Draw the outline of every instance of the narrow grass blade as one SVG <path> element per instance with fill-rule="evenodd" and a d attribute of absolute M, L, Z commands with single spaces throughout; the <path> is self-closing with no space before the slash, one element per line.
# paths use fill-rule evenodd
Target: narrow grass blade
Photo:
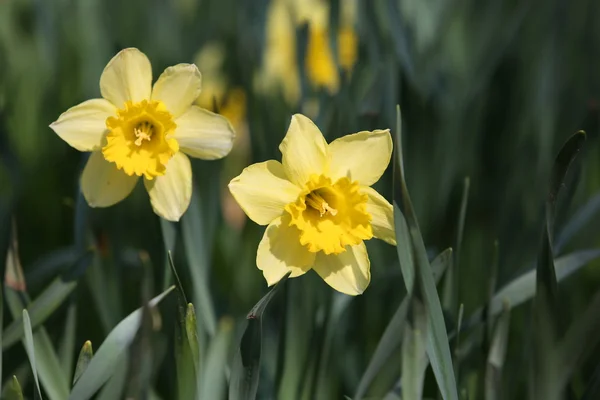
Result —
<path fill-rule="evenodd" d="M 197 389 L 197 384 L 200 376 L 200 369 L 202 365 L 198 328 L 194 306 L 188 301 L 173 261 L 171 252 L 167 252 L 168 256 L 168 260 L 176 284 L 178 296 L 178 324 L 176 328 L 175 349 L 175 353 L 177 373 L 178 396 L 182 399 L 195 398 Z"/>
<path fill-rule="evenodd" d="M 177 234 L 175 223 L 166 220 L 162 218 L 159 218 L 162 233 L 164 249 L 165 249 L 165 262 L 163 280 L 163 290 L 165 290 L 171 285 L 172 277 L 172 268 L 170 268 L 171 263 L 172 265 L 172 260 L 170 260 L 171 254 L 175 249 Z"/>
<path fill-rule="evenodd" d="M 454 257 L 454 261 L 451 267 L 446 274 L 444 283 L 443 298 L 444 309 L 454 312 L 457 306 L 458 300 L 460 277 L 459 267 L 460 249 L 462 242 L 467 209 L 470 184 L 470 178 L 466 177 L 463 183 L 463 188 L 457 224 L 456 243 Z"/>
<path fill-rule="evenodd" d="M 16 376 L 13 376 L 6 389 L 5 390 L 5 399 L 8 400 L 23 400 L 24 398 L 21 387 L 18 380 Z"/>
<path fill-rule="evenodd" d="M 240 343 L 233 362 L 229 387 L 229 400 L 252 400 L 256 398 L 260 372 L 260 365 L 262 345 L 262 316 L 267 306 L 277 292 L 283 287 L 289 276 L 287 273 L 251 310 L 247 316 L 247 325 L 241 338 Z"/>
<path fill-rule="evenodd" d="M 211 238 L 207 237 L 206 228 L 207 223 L 203 220 L 202 209 L 200 201 L 202 195 L 194 184 L 194 189 L 190 205 L 181 222 L 183 243 L 194 290 L 194 297 L 193 302 L 197 309 L 197 313 L 202 323 L 198 325 L 210 336 L 214 335 L 216 330 L 216 318 L 212 299 L 208 282 L 210 259 L 210 247 L 206 245 L 212 242 Z"/>
<path fill-rule="evenodd" d="M 183 288 L 182 284 L 175 267 L 172 256 L 172 252 L 171 251 L 167 251 L 167 257 L 170 268 L 175 279 L 175 285 L 177 289 L 177 292 L 180 298 L 180 303 L 185 306 L 187 303 L 188 305 L 188 300 Z"/>
<path fill-rule="evenodd" d="M 144 251 L 140 251 L 138 255 L 143 269 L 141 288 L 141 302 L 143 305 L 138 329 L 132 342 L 127 352 L 128 353 L 127 368 L 125 373 L 127 382 L 123 396 L 128 399 L 144 399 L 148 397 L 148 391 L 151 385 L 151 380 L 153 372 L 153 365 L 155 358 L 155 349 L 153 345 L 154 332 L 153 325 L 160 317 L 154 314 L 156 310 L 149 306 L 153 289 L 152 264 L 148 253 Z"/>
<path fill-rule="evenodd" d="M 211 341 L 210 345 L 207 352 L 206 363 L 203 376 L 199 386 L 200 395 L 197 399 L 224 399 L 227 388 L 226 370 L 230 346 L 234 324 L 232 319 L 225 317 L 220 321 L 216 335 Z"/>
<path fill-rule="evenodd" d="M 337 365 L 337 358 L 332 357 L 332 351 L 336 339 L 341 317 L 347 309 L 354 298 L 332 291 L 328 294 L 332 296 L 330 304 L 330 309 L 329 314 L 325 319 L 322 349 L 318 355 L 319 359 L 315 371 L 316 376 L 315 381 L 315 387 L 316 391 L 315 398 L 329 398 L 333 397 L 332 388 L 336 386 L 338 376 L 335 372 L 335 365 Z"/>
<path fill-rule="evenodd" d="M 464 313 L 464 305 L 462 302 L 459 307 L 457 321 L 456 330 L 457 334 L 456 334 L 454 347 L 453 351 L 453 355 L 455 375 L 458 380 L 459 378 L 459 366 L 458 353 L 460 346 L 460 335 L 462 324 Z"/>
<path fill-rule="evenodd" d="M 510 320 L 510 310 L 507 306 L 505 310 L 501 315 L 497 323 L 488 355 L 487 360 L 485 379 L 485 400 L 496 400 L 501 399 L 502 377 L 502 372 L 506 356 L 508 340 Z"/>
<path fill-rule="evenodd" d="M 35 383 L 34 392 L 34 399 L 42 400 L 42 397 L 38 377 L 37 369 L 36 365 L 35 348 L 33 340 L 33 335 L 32 331 L 31 324 L 27 310 L 24 309 L 22 313 L 23 317 L 24 341 L 25 347 L 30 363 L 33 373 Z"/>
<path fill-rule="evenodd" d="M 54 347 L 44 327 L 40 325 L 32 336 L 34 346 L 36 350 L 36 367 L 41 384 L 45 391 L 45 393 L 50 400 L 63 400 L 68 397 L 69 386 L 67 377 L 64 374 Z M 25 290 L 26 286 L 18 255 L 17 248 L 16 237 L 13 232 L 13 237 L 11 245 L 8 251 L 6 268 L 4 292 L 4 298 L 12 316 L 13 320 L 23 320 L 23 309 L 27 308 L 30 301 L 28 296 Z M 24 337 L 22 341 L 25 347 Z"/>
<path fill-rule="evenodd" d="M 366 393 L 371 383 L 392 354 L 401 343 L 408 311 L 409 300 L 406 296 L 402 301 L 386 328 L 379 342 L 359 383 L 353 399 L 358 400 L 362 399 Z M 452 249 L 448 248 L 436 257 L 431 264 L 436 284 L 440 280 L 442 276 L 452 262 Z"/>
<path fill-rule="evenodd" d="M 489 275 L 488 288 L 487 305 L 484 317 L 484 346 L 483 348 L 484 354 L 488 352 L 490 344 L 490 338 L 493 332 L 495 319 L 490 314 L 489 309 L 489 305 L 491 305 L 496 291 L 499 260 L 499 244 L 497 240 L 494 243 L 493 253 Z M 483 392 L 481 392 L 481 396 L 483 396 Z M 479 385 L 482 387 L 485 385 Z"/>
<path fill-rule="evenodd" d="M 85 400 L 91 398 L 100 387 L 112 376 L 122 354 L 127 351 L 128 347 L 132 342 L 139 328 L 141 321 L 143 307 L 140 307 L 125 318 L 113 329 L 101 345 L 89 364 L 86 370 L 80 377 L 76 383 L 69 397 L 72 400 Z M 150 301 L 149 306 L 154 307 L 168 295 L 175 287 L 173 286 L 168 289 Z"/>
<path fill-rule="evenodd" d="M 536 270 L 536 293 L 533 304 L 533 328 L 534 338 L 533 345 L 532 370 L 533 378 L 531 382 L 535 398 L 549 399 L 560 399 L 562 389 L 558 383 L 557 360 L 554 351 L 557 332 L 560 322 L 557 292 L 557 280 L 554 262 L 553 247 L 553 234 L 556 203 L 561 187 L 564 186 L 564 181 L 569 167 L 580 150 L 585 140 L 585 133 L 579 132 L 569 138 L 563 146 L 555 160 L 551 175 L 550 187 L 546 203 L 546 218 L 542 235 L 542 244 L 539 252 Z"/>
<path fill-rule="evenodd" d="M 427 311 L 428 320 L 427 333 L 427 352 L 441 393 L 444 400 L 458 400 L 458 396 L 453 365 L 445 323 L 440 300 L 417 220 L 408 191 L 404 176 L 404 169 L 402 155 L 401 120 L 400 111 L 398 106 L 397 111 L 396 146 L 396 154 L 394 166 L 395 177 L 394 204 L 394 213 L 398 252 L 407 290 L 410 294 L 414 286 L 414 294 L 416 299 L 422 301 Z M 411 265 L 402 267 L 408 261 L 413 263 L 415 277 L 410 276 Z"/>
<path fill-rule="evenodd" d="M 195 311 L 193 304 L 189 303 L 187 307 L 185 318 L 185 326 L 186 336 L 191 353 L 197 376 L 200 372 L 200 354 L 198 337 L 197 330 L 197 323 Z"/>
<path fill-rule="evenodd" d="M 46 289 L 27 306 L 33 330 L 43 323 L 47 318 L 62 305 L 65 300 L 73 291 L 77 286 L 77 282 L 63 282 L 61 278 L 56 278 Z M 6 349 L 21 340 L 23 333 L 22 326 L 23 320 L 20 318 L 13 321 L 6 329 L 3 335 L 2 348 Z"/>
<path fill-rule="evenodd" d="M 93 350 L 91 341 L 87 340 L 83 345 L 78 358 L 73 378 L 73 386 L 77 382 L 83 373 L 84 373 L 92 359 L 93 355 Z"/>
<path fill-rule="evenodd" d="M 181 330 L 181 325 L 180 323 L 176 329 L 176 334 L 174 346 L 175 350 L 175 359 L 177 386 L 177 399 L 184 400 L 196 398 L 197 388 L 197 382 L 198 378 L 194 369 L 194 364 L 192 359 L 192 355 L 185 336 L 185 331 Z"/>
<path fill-rule="evenodd" d="M 488 308 L 489 317 L 495 316 L 502 312 L 504 303 L 507 302 L 511 309 L 531 299 L 535 295 L 536 269 L 529 271 L 514 279 L 499 290 L 493 297 Z M 580 250 L 560 257 L 555 260 L 555 266 L 557 281 L 562 281 L 592 261 L 600 257 L 600 249 L 593 249 L 589 250 Z M 465 328 L 474 326 L 482 321 L 483 313 L 483 309 L 480 308 L 474 312 L 465 325 Z"/>
<path fill-rule="evenodd" d="M 426 311 L 423 305 L 417 300 L 413 300 L 412 309 L 412 320 L 414 325 L 408 323 L 405 328 L 402 345 L 402 398 L 407 399 L 421 399 L 422 396 L 425 373 L 428 363 L 426 348 L 426 341 L 428 325 Z"/>
<path fill-rule="evenodd" d="M 316 322 L 314 318 L 315 310 L 318 306 L 318 300 L 315 294 L 315 287 L 305 280 L 298 280 L 292 285 L 286 285 L 282 290 L 283 300 L 285 312 L 282 318 L 278 356 L 277 372 L 275 380 L 277 390 L 275 398 L 293 399 L 300 398 L 298 393 L 303 386 L 304 377 L 308 375 L 306 371 L 307 360 L 312 356 L 311 338 L 313 334 Z"/>
<path fill-rule="evenodd" d="M 101 323 L 104 332 L 108 333 L 118 322 L 118 316 L 122 315 L 118 303 L 110 296 L 105 295 L 110 292 L 108 279 L 101 259 L 99 255 L 94 255 L 90 268 L 86 272 L 85 276 L 90 292 L 91 296 L 97 309 L 99 319 Z"/>
<path fill-rule="evenodd" d="M 73 375 L 73 366 L 75 345 L 76 323 L 76 318 L 77 308 L 75 302 L 71 302 L 69 305 L 65 322 L 65 327 L 58 351 L 60 361 L 65 376 L 69 377 Z"/>

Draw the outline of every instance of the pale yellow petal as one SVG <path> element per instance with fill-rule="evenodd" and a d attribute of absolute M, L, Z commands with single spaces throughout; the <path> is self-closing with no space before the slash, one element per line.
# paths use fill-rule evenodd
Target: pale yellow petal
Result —
<path fill-rule="evenodd" d="M 200 95 L 201 89 L 201 74 L 196 65 L 192 64 L 179 64 L 165 69 L 156 82 L 152 90 L 152 99 L 162 101 L 174 118 L 178 117 L 188 110 L 188 109 Z"/>
<path fill-rule="evenodd" d="M 380 194 L 372 188 L 368 187 L 362 187 L 360 192 L 368 194 L 367 211 L 372 217 L 371 223 L 374 237 L 383 240 L 392 245 L 396 245 L 394 218 L 392 205 Z"/>
<path fill-rule="evenodd" d="M 303 246 L 299 243 L 299 231 L 295 226 L 289 227 L 289 217 L 284 216 L 277 218 L 268 226 L 258 247 L 256 263 L 259 269 L 262 270 L 268 285 L 270 286 L 278 282 L 286 273 L 291 272 L 290 277 L 296 277 L 301 275 L 311 269 L 315 259 L 315 253 L 311 253 Z"/>
<path fill-rule="evenodd" d="M 344 177 L 348 177 L 353 181 L 358 181 L 361 185 L 370 186 L 377 182 L 386 169 L 390 161 L 392 153 L 393 147 L 391 136 L 389 130 L 377 130 L 370 132 L 364 131 L 349 135 L 347 135 L 335 140 L 329 144 L 329 151 L 331 159 L 330 170 L 330 177 L 334 180 Z"/>
<path fill-rule="evenodd" d="M 316 125 L 308 118 L 300 114 L 295 114 L 292 119 L 286 135 L 279 147 L 282 154 L 282 163 L 287 176 L 292 182 L 300 186 L 304 186 L 308 182 L 309 178 L 312 174 L 321 174 L 327 171 L 328 163 L 328 155 L 327 144 L 322 134 Z"/>
<path fill-rule="evenodd" d="M 284 212 L 285 205 L 294 202 L 302 190 L 287 179 L 281 163 L 273 160 L 264 162 L 251 165 L 243 170 L 243 172 L 229 183 L 229 189 L 233 196 L 249 218 L 260 225 L 266 225 L 270 223 Z"/>
<path fill-rule="evenodd" d="M 126 101 L 138 102 L 145 99 L 150 100 L 152 79 L 152 72 L 150 62 L 144 53 L 135 48 L 128 48 L 121 51 L 110 60 L 103 72 L 100 79 L 100 88 L 102 97 L 110 101 L 118 108 L 123 109 Z"/>
<path fill-rule="evenodd" d="M 175 120 L 177 127 L 173 137 L 179 142 L 180 150 L 193 157 L 210 160 L 222 158 L 230 152 L 232 147 L 235 134 L 231 125 L 227 119 L 222 116 L 196 106 L 191 106 L 184 114 Z"/>
<path fill-rule="evenodd" d="M 107 118 L 116 114 L 116 108 L 108 101 L 104 99 L 93 99 L 84 102 L 69 109 L 60 115 L 58 119 L 50 125 L 57 135 L 71 146 L 80 151 L 91 151 L 99 149 L 102 145 L 102 141 L 107 130 L 106 125 Z"/>
<path fill-rule="evenodd" d="M 362 294 L 370 282 L 370 263 L 364 242 L 354 246 L 348 246 L 345 252 L 335 255 L 334 254 L 326 255 L 322 252 L 317 253 L 313 268 L 331 287 L 340 292 L 350 295 L 355 295 Z"/>
<path fill-rule="evenodd" d="M 191 200 L 192 190 L 192 173 L 190 161 L 185 154 L 178 151 L 169 161 L 166 167 L 166 173 L 151 180 L 144 179 L 144 184 L 149 194 L 152 206 L 155 213 L 166 220 L 173 221 L 178 221 L 187 209 Z"/>
<path fill-rule="evenodd" d="M 82 173 L 81 180 L 81 188 L 83 195 L 90 207 L 107 207 L 115 204 L 126 198 L 132 191 L 137 183 L 138 177 L 125 174 L 122 170 L 117 169 L 116 165 L 105 160 L 101 152 L 97 151 L 91 154 Z"/>

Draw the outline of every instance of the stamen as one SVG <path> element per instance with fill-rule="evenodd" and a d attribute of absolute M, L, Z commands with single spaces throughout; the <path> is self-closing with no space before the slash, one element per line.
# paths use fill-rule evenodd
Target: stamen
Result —
<path fill-rule="evenodd" d="M 306 203 L 315 210 L 319 211 L 320 217 L 323 217 L 327 213 L 333 216 L 337 215 L 338 211 L 327 203 L 323 197 L 314 191 L 306 195 Z"/>
<path fill-rule="evenodd" d="M 146 121 L 140 123 L 134 128 L 134 132 L 137 139 L 134 142 L 136 146 L 141 146 L 143 140 L 150 141 L 154 132 L 154 128 L 152 124 Z"/>

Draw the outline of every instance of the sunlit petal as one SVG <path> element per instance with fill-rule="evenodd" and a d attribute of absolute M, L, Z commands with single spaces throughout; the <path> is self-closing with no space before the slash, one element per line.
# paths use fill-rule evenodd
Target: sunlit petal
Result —
<path fill-rule="evenodd" d="M 229 183 L 229 188 L 233 196 L 249 218 L 260 225 L 266 225 L 272 222 L 276 218 L 282 215 L 285 205 L 294 202 L 302 190 L 287 180 L 281 163 L 272 160 L 261 163 L 257 163 L 245 168 L 243 172 Z"/>
<path fill-rule="evenodd" d="M 152 206 L 155 213 L 166 220 L 174 221 L 178 221 L 187 209 L 191 200 L 192 190 L 192 173 L 190 161 L 185 154 L 178 152 L 168 162 L 165 175 L 159 176 L 151 180 L 144 179 L 144 184 L 149 194 Z"/>
<path fill-rule="evenodd" d="M 130 176 L 118 169 L 114 163 L 110 163 L 104 159 L 101 152 L 98 151 L 91 154 L 83 171 L 81 178 L 81 188 L 83 195 L 90 207 L 107 207 L 115 204 L 126 198 L 133 190 L 138 180 L 138 176 Z"/>
<path fill-rule="evenodd" d="M 395 231 L 394 226 L 393 207 L 385 198 L 372 188 L 368 187 L 362 187 L 360 192 L 368 194 L 367 211 L 372 216 L 371 224 L 374 237 L 383 240 L 392 245 L 396 245 Z"/>
<path fill-rule="evenodd" d="M 278 282 L 286 273 L 291 272 L 290 277 L 296 277 L 301 275 L 308 271 L 312 266 L 315 259 L 315 253 L 311 253 L 303 246 L 299 242 L 299 232 L 297 228 L 289 226 L 289 217 L 286 216 L 275 219 L 267 228 L 259 245 L 257 253 L 257 266 L 261 270 L 269 286 Z"/>
<path fill-rule="evenodd" d="M 179 64 L 165 69 L 156 82 L 152 90 L 152 100 L 159 100 L 163 102 L 171 114 L 176 118 L 183 114 L 199 96 L 201 91 L 201 74 L 195 64 Z"/>
<path fill-rule="evenodd" d="M 308 182 L 311 175 L 316 174 L 320 175 L 327 169 L 328 163 L 328 155 L 327 144 L 322 134 L 316 125 L 308 118 L 300 114 L 295 114 L 292 119 L 286 135 L 279 147 L 282 154 L 282 163 L 287 176 L 293 183 L 301 186 Z"/>
<path fill-rule="evenodd" d="M 231 125 L 227 119 L 220 115 L 211 112 L 196 106 L 192 106 L 182 115 L 176 120 L 177 128 L 173 137 L 178 141 L 181 150 L 190 156 L 209 160 L 222 158 L 230 152 L 232 147 L 235 134 Z"/>
<path fill-rule="evenodd" d="M 102 97 L 108 100 L 118 108 L 123 108 L 126 101 L 138 102 L 145 99 L 150 99 L 151 92 L 152 74 L 151 66 L 150 62 L 144 53 L 135 48 L 128 48 L 121 51 L 110 60 L 103 72 L 100 79 L 100 88 Z"/>
<path fill-rule="evenodd" d="M 340 292 L 350 295 L 355 295 L 362 294 L 370 282 L 370 264 L 365 244 L 363 243 L 353 246 L 348 246 L 345 252 L 335 255 L 336 254 L 326 255 L 321 252 L 317 254 L 313 268 L 331 287 Z"/>
<path fill-rule="evenodd" d="M 358 181 L 361 185 L 370 186 L 377 182 L 386 169 L 390 161 L 393 148 L 391 136 L 388 130 L 376 130 L 371 132 L 365 131 L 345 136 L 335 140 L 329 144 L 329 151 L 331 159 L 330 170 L 330 175 L 333 180 L 343 177 L 347 177 L 354 181 Z"/>
<path fill-rule="evenodd" d="M 60 115 L 57 121 L 53 122 L 50 126 L 60 138 L 79 151 L 91 151 L 99 149 L 102 145 L 102 141 L 104 136 L 107 131 L 106 124 L 106 119 L 111 116 L 115 115 L 116 109 L 110 102 L 104 99 L 93 99 L 84 102 L 69 109 Z"/>

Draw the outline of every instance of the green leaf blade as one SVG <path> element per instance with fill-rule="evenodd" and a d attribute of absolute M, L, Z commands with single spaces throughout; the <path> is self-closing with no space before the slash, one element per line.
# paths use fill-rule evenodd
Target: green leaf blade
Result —
<path fill-rule="evenodd" d="M 401 126 L 401 120 L 400 111 L 398 106 L 397 111 L 396 146 L 396 154 L 394 165 L 395 184 L 394 195 L 394 216 L 396 228 L 401 228 L 396 231 L 398 252 L 407 290 L 410 294 L 414 289 L 414 294 L 418 300 L 422 301 L 427 311 L 427 333 L 426 348 L 438 385 L 444 400 L 458 400 L 458 394 L 453 365 L 445 323 L 440 300 L 423 240 L 405 180 L 402 151 Z M 410 242 L 410 248 L 400 242 Z M 412 268 L 415 276 L 410 276 Z"/>
<path fill-rule="evenodd" d="M 125 318 L 113 329 L 101 345 L 84 372 L 77 381 L 69 397 L 70 400 L 85 400 L 91 398 L 102 385 L 113 375 L 115 367 L 118 365 L 120 358 L 132 342 L 139 328 L 142 317 L 143 307 L 140 307 Z M 171 287 L 150 301 L 150 306 L 154 307 L 168 295 L 175 287 Z"/>
<path fill-rule="evenodd" d="M 247 315 L 247 325 L 241 338 L 238 350 L 235 356 L 233 363 L 229 387 L 229 400 L 252 400 L 256 398 L 260 372 L 260 368 L 262 345 L 262 316 L 267 306 L 274 296 L 283 287 L 289 276 L 289 272 L 262 298 L 256 304 Z"/>

